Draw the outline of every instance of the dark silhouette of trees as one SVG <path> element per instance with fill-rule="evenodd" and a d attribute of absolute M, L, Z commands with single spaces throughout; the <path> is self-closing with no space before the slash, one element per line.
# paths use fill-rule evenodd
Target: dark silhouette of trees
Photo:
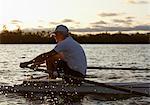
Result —
<path fill-rule="evenodd" d="M 82 36 L 73 35 L 71 36 L 75 38 L 73 39 L 75 39 L 80 43 L 85 43 L 89 44 L 87 43 L 94 44 L 149 44 L 150 42 L 150 33 L 144 34 L 138 34 L 140 33 L 132 34 L 128 34 L 120 33 L 121 32 L 113 34 L 107 33 L 102 33 L 94 35 L 91 34 Z"/>
<path fill-rule="evenodd" d="M 107 33 L 91 34 L 83 35 L 79 35 L 71 34 L 72 37 L 80 43 L 93 44 L 149 44 L 150 42 L 150 33 L 143 34 L 139 33 L 131 34 L 127 34 L 119 32 L 114 34 L 112 34 L 105 32 Z M 33 32 L 25 32 L 18 28 L 17 30 L 13 31 L 8 31 L 6 26 L 3 26 L 3 30 L 0 34 L 0 43 L 3 44 L 44 44 L 55 43 L 55 40 L 49 36 L 50 32 L 45 31 Z"/>
<path fill-rule="evenodd" d="M 42 44 L 51 43 L 55 43 L 54 39 L 53 38 L 49 38 L 49 36 L 46 36 L 48 33 L 44 31 L 40 32 L 33 33 L 31 32 L 23 32 L 22 30 L 18 29 L 14 31 L 2 31 L 0 34 L 0 43 L 5 44 Z"/>

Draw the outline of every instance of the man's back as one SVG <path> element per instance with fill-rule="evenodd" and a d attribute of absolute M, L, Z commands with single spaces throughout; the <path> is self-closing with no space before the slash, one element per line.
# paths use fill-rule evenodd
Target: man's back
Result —
<path fill-rule="evenodd" d="M 64 62 L 65 60 L 70 68 L 83 74 L 84 76 L 86 73 L 87 63 L 85 54 L 83 49 L 78 42 L 77 42 L 71 37 L 67 37 L 66 39 L 58 43 L 54 49 L 55 51 L 60 53 L 60 52 L 64 54 Z"/>

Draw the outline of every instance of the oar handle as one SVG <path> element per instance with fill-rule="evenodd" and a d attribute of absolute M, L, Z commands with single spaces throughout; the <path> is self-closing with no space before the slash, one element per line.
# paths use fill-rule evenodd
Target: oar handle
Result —
<path fill-rule="evenodd" d="M 32 59 L 31 61 L 19 63 L 21 64 L 19 66 L 22 68 L 26 68 L 28 65 L 33 63 Z"/>
<path fill-rule="evenodd" d="M 27 62 L 22 62 L 24 63 L 20 63 L 20 66 L 21 68 L 25 68 L 31 63 Z"/>

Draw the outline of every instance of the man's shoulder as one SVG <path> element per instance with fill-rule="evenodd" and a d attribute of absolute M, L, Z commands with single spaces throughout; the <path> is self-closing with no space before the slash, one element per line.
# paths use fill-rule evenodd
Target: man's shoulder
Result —
<path fill-rule="evenodd" d="M 63 46 L 67 47 L 72 46 L 80 46 L 80 44 L 70 36 L 68 37 L 64 40 L 58 43 L 57 46 Z"/>
<path fill-rule="evenodd" d="M 69 37 L 68 37 L 61 42 L 61 43 L 66 44 L 70 44 L 75 41 L 70 35 Z"/>

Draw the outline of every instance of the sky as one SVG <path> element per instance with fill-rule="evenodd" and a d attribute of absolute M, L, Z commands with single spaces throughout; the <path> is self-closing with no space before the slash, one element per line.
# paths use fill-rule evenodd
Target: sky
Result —
<path fill-rule="evenodd" d="M 25 29 L 47 29 L 51 30 L 55 28 L 57 25 L 62 24 L 66 25 L 72 32 L 87 32 L 91 33 L 94 32 L 109 31 L 113 32 L 114 31 L 136 31 L 141 32 L 139 31 L 145 32 L 150 31 L 150 0 L 0 0 L 0 30 L 2 30 L 5 24 L 8 30 L 13 30 L 18 28 Z"/>

